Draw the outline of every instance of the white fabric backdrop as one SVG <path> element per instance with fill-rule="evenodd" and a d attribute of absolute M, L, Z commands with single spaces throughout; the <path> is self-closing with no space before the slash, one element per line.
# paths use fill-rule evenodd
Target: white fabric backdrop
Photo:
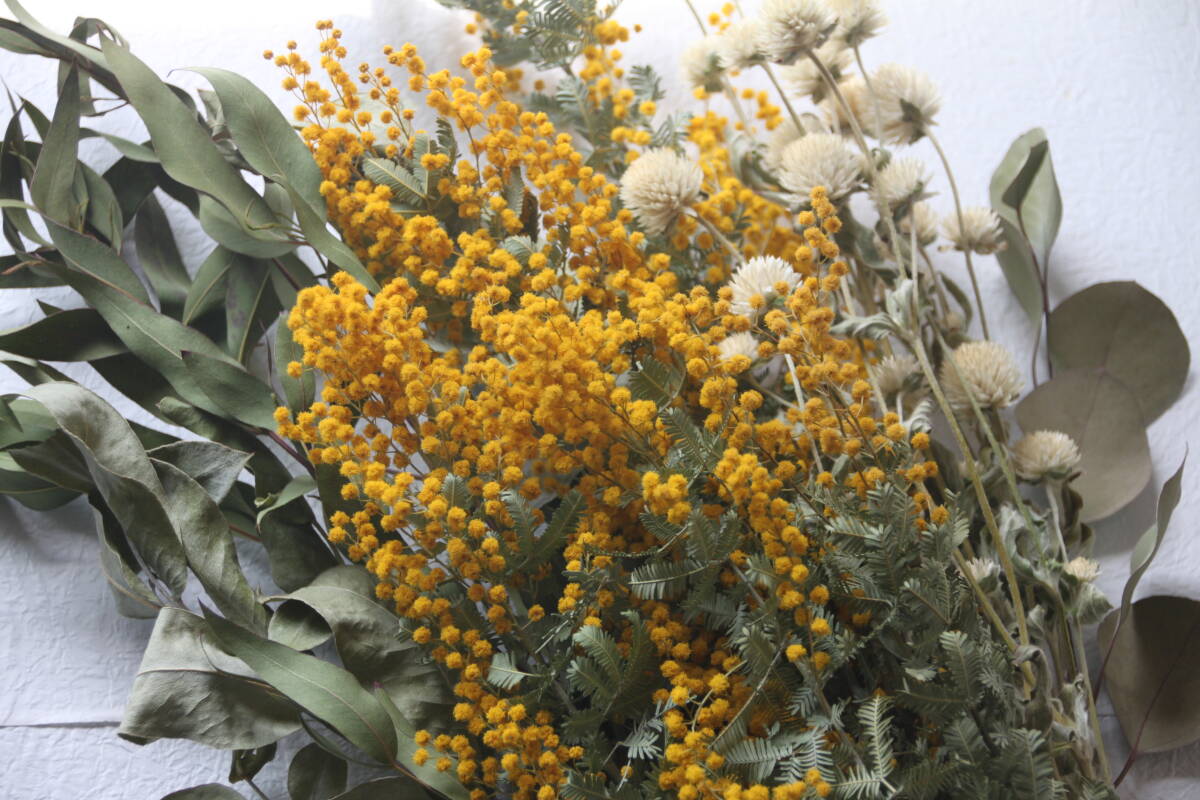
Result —
<path fill-rule="evenodd" d="M 1013 138 L 1035 125 L 1047 129 L 1065 206 L 1051 280 L 1055 303 L 1093 282 L 1133 278 L 1169 302 L 1191 342 L 1200 342 L 1200 277 L 1192 248 L 1200 206 L 1200 107 L 1193 94 L 1200 74 L 1200 6 L 1193 0 L 1043 2 L 948 3 L 943 0 L 886 1 L 892 22 L 883 36 L 866 46 L 868 64 L 896 61 L 925 69 L 941 87 L 944 98 L 939 134 L 952 159 L 967 204 L 986 204 L 989 175 Z M 7 677 L 0 696 L 0 795 L 15 798 L 117 797 L 155 799 L 173 789 L 225 777 L 225 757 L 189 743 L 161 742 L 141 749 L 115 737 L 115 726 L 151 624 L 117 617 L 99 571 L 90 511 L 81 503 L 41 516 L 0 498 L 0 661 Z M 258 55 L 294 37 L 311 53 L 316 40 L 312 21 L 333 15 L 353 53 L 347 63 L 373 59 L 383 44 L 415 42 L 432 67 L 453 66 L 472 41 L 463 32 L 465 14 L 445 11 L 430 0 L 267 0 L 164 4 L 147 0 L 37 0 L 26 7 L 55 29 L 65 31 L 76 14 L 102 17 L 133 42 L 135 52 L 160 73 L 194 65 L 226 67 L 251 76 L 286 104 L 277 72 Z M 1152 520 L 1153 492 L 1178 463 L 1200 412 L 1200 394 L 1193 374 L 1180 401 L 1149 429 L 1156 468 L 1151 490 L 1098 529 L 1097 552 L 1105 570 L 1099 583 L 1110 597 L 1119 596 L 1133 542 Z M 669 79 L 669 106 L 688 99 L 675 74 L 679 51 L 698 35 L 683 0 L 625 0 L 619 18 L 646 27 L 624 48 L 627 64 L 651 62 Z M 1176 593 L 1200 598 L 1200 542 L 1193 533 L 1200 520 L 1200 466 L 1192 466 L 1171 535 L 1138 593 Z M 1200 747 L 1142 759 L 1125 786 L 1125 797 L 1158 800 L 1200 797 Z M 992 324 L 1018 352 L 1028 352 L 1031 336 L 992 259 L 983 259 L 982 276 Z M 53 67 L 37 59 L 0 53 L 0 75 L 9 88 L 49 111 L 53 106 Z M 0 330 L 38 317 L 32 291 L 0 293 Z M 172 218 L 186 260 L 193 269 L 208 251 L 205 237 L 175 214 Z M 259 784 L 273 797 L 284 797 L 285 759 L 265 769 Z M 143 133 L 127 115 L 104 123 L 135 140 Z M 935 177 L 938 210 L 951 210 L 944 176 Z M 196 75 L 179 71 L 170 79 L 187 87 L 202 85 Z M 3 371 L 0 392 L 20 391 L 21 381 Z M 104 384 L 84 368 L 72 374 L 96 389 Z M 48 290 L 42 297 L 62 305 L 66 293 Z M 148 422 L 138 409 L 128 408 L 129 417 Z M 957 270 L 957 259 L 946 256 L 947 269 Z M 721 3 L 700 1 L 702 12 Z"/>

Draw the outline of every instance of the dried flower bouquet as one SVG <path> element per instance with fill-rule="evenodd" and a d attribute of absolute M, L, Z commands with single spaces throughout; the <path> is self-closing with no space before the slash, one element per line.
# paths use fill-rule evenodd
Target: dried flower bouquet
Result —
<path fill-rule="evenodd" d="M 432 69 L 412 44 L 384 49 L 379 66 L 349 67 L 341 32 L 326 20 L 315 66 L 291 44 L 273 59 L 295 104 L 287 115 L 245 77 L 210 68 L 199 100 L 157 78 L 103 22 L 88 18 L 61 36 L 8 0 L 14 20 L 0 20 L 0 47 L 59 60 L 59 103 L 49 116 L 22 102 L 9 123 L 0 157 L 4 289 L 70 286 L 83 304 L 0 335 L 0 360 L 31 385 L 0 400 L 0 491 L 41 510 L 84 496 L 94 509 L 103 569 L 121 614 L 157 619 L 119 733 L 132 741 L 182 737 L 232 752 L 230 782 L 248 785 L 290 733 L 311 738 L 288 768 L 292 798 L 797 800 L 801 798 L 1111 798 L 1136 756 L 1198 739 L 1196 602 L 1167 596 L 1131 601 L 1179 498 L 1181 469 L 1163 485 L 1156 522 L 1137 546 L 1127 587 L 1115 607 L 1095 588 L 1089 524 L 1125 506 L 1150 480 L 1145 427 L 1177 398 L 1188 370 L 1188 346 L 1167 306 L 1135 283 L 1097 284 L 1050 309 L 1046 284 L 1062 206 L 1043 132 L 1021 135 L 994 172 L 989 207 L 965 207 L 934 129 L 942 100 L 927 75 L 896 63 L 868 68 L 862 49 L 886 24 L 874 0 L 767 0 L 746 16 L 732 5 L 704 20 L 680 67 L 696 104 L 665 114 L 659 64 L 623 67 L 619 48 L 630 32 L 597 0 L 460 0 L 483 44 L 451 69 Z M 992 336 L 975 273 L 995 256 L 1039 337 L 1031 377 Z M 77 157 L 86 119 L 107 114 L 114 99 L 142 117 L 146 142 L 103 135 L 122 157 L 101 175 Z M 127 422 L 106 400 L 68 379 L 48 362 L 87 361 L 114 391 L 189 438 Z M 196 275 L 184 269 L 159 197 L 182 203 L 213 241 Z M 1125 766 L 1108 764 L 1094 699 L 1107 689 L 1134 750 Z M 959 287 L 929 256 L 936 247 L 961 252 L 971 286 Z M 242 796 L 214 783 L 170 794 L 176 800 Z M 952 189 L 945 218 L 929 204 L 935 173 Z M 1103 663 L 1089 671 L 1084 638 L 1096 622 Z M 929 140 L 941 162 L 931 169 L 906 148 Z M 269 576 L 242 568 L 248 550 L 265 552 Z M 774 93 L 739 86 L 761 69 Z"/>

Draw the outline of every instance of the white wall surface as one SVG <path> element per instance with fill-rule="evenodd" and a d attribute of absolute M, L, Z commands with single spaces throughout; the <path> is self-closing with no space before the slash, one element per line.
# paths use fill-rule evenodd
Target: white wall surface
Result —
<path fill-rule="evenodd" d="M 987 204 L 987 180 L 1012 139 L 1035 125 L 1047 129 L 1065 208 L 1051 279 L 1054 303 L 1097 281 L 1135 279 L 1170 304 L 1192 344 L 1200 343 L 1200 272 L 1195 245 L 1200 208 L 1200 103 L 1195 102 L 1200 69 L 1200 4 L 1193 0 L 1110 0 L 953 2 L 949 0 L 886 1 L 892 24 L 864 52 L 869 66 L 893 60 L 923 68 L 940 85 L 944 98 L 939 134 L 951 157 L 967 204 Z M 170 790 L 225 777 L 224 756 L 189 743 L 160 742 L 141 749 L 115 737 L 115 727 L 151 624 L 118 617 L 99 571 L 90 511 L 80 503 L 43 516 L 0 498 L 0 661 L 5 679 L 0 690 L 0 798 L 159 798 Z M 317 39 L 311 22 L 331 15 L 345 32 L 351 63 L 373 59 L 383 44 L 416 43 L 432 68 L 453 67 L 472 41 L 461 30 L 466 17 L 424 0 L 208 0 L 191 4 L 138 0 L 26 0 L 27 9 L 58 31 L 67 29 L 75 15 L 100 16 L 132 41 L 136 53 L 160 73 L 195 65 L 224 67 L 249 75 L 290 107 L 277 73 L 259 54 L 293 37 L 310 54 Z M 1119 597 L 1133 543 L 1152 520 L 1153 492 L 1178 463 L 1200 417 L 1200 391 L 1193 373 L 1179 402 L 1150 427 L 1155 466 L 1153 485 L 1132 506 L 1099 526 L 1096 550 L 1105 570 L 1099 582 L 1110 598 Z M 679 51 L 698 35 L 683 0 L 625 0 L 619 18 L 645 27 L 625 48 L 627 64 L 651 62 L 670 80 L 668 106 L 688 99 L 675 75 Z M 1173 593 L 1200 598 L 1200 465 L 1194 460 L 1172 532 L 1138 594 Z M 1122 793 L 1138 800 L 1200 799 L 1200 748 L 1141 759 Z M 984 258 L 981 271 L 990 322 L 1017 353 L 1027 353 L 1032 337 L 993 260 Z M 0 53 L 0 76 L 9 89 L 49 111 L 53 106 L 53 66 L 38 59 Z M 0 293 L 0 330 L 38 318 L 33 292 Z M 172 216 L 185 260 L 194 269 L 210 247 L 199 230 Z M 285 798 L 285 759 L 265 769 L 259 784 L 271 798 Z M 104 121 L 109 130 L 137 139 L 142 132 L 127 114 Z M 939 211 L 951 210 L 945 178 L 934 179 Z M 8 372 L 0 373 L 0 392 L 20 391 L 21 381 Z M 203 85 L 195 74 L 177 71 L 170 80 L 189 87 Z M 102 391 L 103 382 L 82 367 L 71 374 Z M 40 297 L 61 305 L 68 294 L 50 289 Z M 98 149 L 94 159 L 104 167 L 115 157 Z M 1109 719 L 1116 756 L 1124 743 Z M 953 273 L 959 263 L 948 254 L 942 260 Z M 148 421 L 138 409 L 125 409 L 131 418 Z M 721 4 L 700 0 L 702 13 Z M 932 166 L 934 154 L 917 148 Z"/>

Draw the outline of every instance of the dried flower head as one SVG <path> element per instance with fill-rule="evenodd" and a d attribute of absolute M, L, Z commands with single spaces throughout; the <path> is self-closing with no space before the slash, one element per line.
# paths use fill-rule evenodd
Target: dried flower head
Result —
<path fill-rule="evenodd" d="M 727 361 L 737 356 L 744 356 L 753 361 L 757 359 L 759 342 L 750 332 L 739 332 L 728 336 L 717 345 L 721 361 Z"/>
<path fill-rule="evenodd" d="M 907 66 L 895 64 L 885 64 L 877 69 L 870 82 L 879 104 L 879 123 L 876 135 L 884 142 L 894 144 L 912 143 L 920 139 L 934 122 L 934 118 L 940 107 L 940 97 L 936 87 L 927 75 Z"/>
<path fill-rule="evenodd" d="M 937 213 L 927 202 L 917 202 L 912 204 L 909 214 L 903 217 L 899 223 L 899 229 L 902 234 L 910 236 L 915 221 L 917 238 L 919 246 L 927 247 L 937 240 L 939 218 Z"/>
<path fill-rule="evenodd" d="M 748 18 L 731 24 L 716 36 L 716 47 L 721 66 L 727 70 L 741 70 L 762 62 L 764 57 L 760 44 L 762 33 L 762 21 L 756 18 Z"/>
<path fill-rule="evenodd" d="M 975 581 L 980 583 L 997 574 L 999 570 L 999 566 L 996 561 L 980 558 L 973 558 L 966 562 L 967 567 Z"/>
<path fill-rule="evenodd" d="M 828 133 L 826 126 L 814 115 L 810 113 L 801 113 L 800 118 L 800 128 L 790 119 L 784 120 L 772 133 L 766 144 L 763 160 L 764 166 L 773 173 L 778 173 L 782 165 L 782 155 L 787 146 L 806 135 L 814 133 Z"/>
<path fill-rule="evenodd" d="M 874 135 L 872 126 L 874 117 L 871 100 L 865 82 L 861 76 L 854 75 L 839 83 L 838 88 L 850 111 L 864 132 Z M 853 127 L 841 103 L 833 96 L 827 96 L 819 102 L 819 106 L 828 121 L 831 128 L 849 134 Z"/>
<path fill-rule="evenodd" d="M 843 137 L 835 134 L 810 134 L 793 142 L 784 149 L 781 160 L 781 182 L 788 190 L 807 197 L 815 186 L 824 186 L 830 199 L 836 200 L 850 193 L 858 184 L 861 167 L 861 159 L 847 144 Z"/>
<path fill-rule="evenodd" d="M 1004 248 L 1006 244 L 1001 230 L 999 217 L 991 209 L 984 207 L 969 207 L 962 210 L 961 221 L 957 213 L 952 213 L 946 216 L 942 225 L 945 235 L 953 244 L 955 250 L 965 251 L 969 250 L 982 255 L 992 254 Z"/>
<path fill-rule="evenodd" d="M 687 207 L 697 200 L 703 179 L 702 173 L 698 165 L 669 149 L 649 149 L 630 165 L 621 179 L 620 198 L 625 207 L 632 211 L 644 230 L 651 235 L 662 234 Z"/>
<path fill-rule="evenodd" d="M 939 379 L 948 401 L 955 410 L 970 412 L 972 407 L 971 398 L 983 409 L 1004 409 L 1018 398 L 1023 385 L 1019 371 L 1012 357 L 1004 347 L 990 340 L 965 343 L 956 348 L 941 368 Z"/>
<path fill-rule="evenodd" d="M 759 297 L 766 303 L 780 295 L 776 288 L 778 284 L 785 284 L 789 291 L 796 286 L 800 277 L 788 263 L 777 257 L 771 256 L 758 256 L 744 263 L 733 275 L 729 285 L 732 290 L 732 313 L 753 317 L 757 315 L 761 309 L 755 307 L 754 298 Z"/>
<path fill-rule="evenodd" d="M 827 0 L 838 20 L 834 36 L 848 48 L 857 47 L 867 40 L 877 35 L 887 22 L 886 17 L 876 0 Z"/>
<path fill-rule="evenodd" d="M 760 13 L 761 24 L 760 46 L 767 59 L 775 63 L 790 64 L 822 44 L 837 22 L 822 0 L 765 0 Z"/>
<path fill-rule="evenodd" d="M 918 373 L 920 368 L 918 362 L 913 356 L 906 354 L 885 356 L 874 369 L 876 386 L 885 397 L 890 397 L 900 392 L 909 376 Z"/>
<path fill-rule="evenodd" d="M 1058 431 L 1041 430 L 1023 436 L 1011 449 L 1014 469 L 1021 478 L 1034 482 L 1047 479 L 1060 480 L 1068 476 L 1080 463 L 1080 453 L 1076 444 L 1070 436 Z"/>
<path fill-rule="evenodd" d="M 824 79 L 816 65 L 809 59 L 803 59 L 793 64 L 782 67 L 779 72 L 784 81 L 800 96 L 811 97 L 816 102 L 820 102 L 828 93 L 828 88 Z M 839 83 L 846 75 L 853 61 L 853 54 L 839 41 L 830 40 L 815 50 L 817 57 Z"/>
<path fill-rule="evenodd" d="M 710 92 L 721 91 L 723 72 L 718 49 L 717 35 L 709 35 L 685 48 L 681 57 L 681 71 L 689 86 L 696 88 L 702 88 Z"/>
<path fill-rule="evenodd" d="M 925 189 L 931 179 L 928 169 L 920 159 L 913 157 L 894 158 L 877 173 L 876 188 L 890 206 L 894 207 L 908 201 L 917 199 L 924 194 Z"/>
<path fill-rule="evenodd" d="M 1064 572 L 1082 582 L 1087 583 L 1093 582 L 1098 576 L 1100 572 L 1100 567 L 1099 563 L 1091 559 L 1080 556 L 1073 559 L 1064 565 Z"/>

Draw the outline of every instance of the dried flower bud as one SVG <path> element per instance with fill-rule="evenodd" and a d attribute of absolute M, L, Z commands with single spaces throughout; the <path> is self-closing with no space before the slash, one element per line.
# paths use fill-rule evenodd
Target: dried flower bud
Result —
<path fill-rule="evenodd" d="M 929 171 L 921 160 L 913 157 L 894 158 L 877 173 L 876 188 L 890 206 L 894 207 L 911 200 L 919 199 L 924 193 L 925 189 L 931 178 Z"/>
<path fill-rule="evenodd" d="M 999 569 L 999 565 L 994 561 L 980 558 L 974 558 L 966 562 L 967 567 L 976 582 L 982 583 L 998 573 Z"/>
<path fill-rule="evenodd" d="M 737 356 L 744 356 L 753 361 L 757 359 L 759 342 L 750 332 L 739 332 L 728 336 L 717 345 L 721 360 L 727 361 Z"/>
<path fill-rule="evenodd" d="M 822 75 L 811 59 L 804 59 L 783 67 L 779 71 L 780 76 L 798 95 L 811 98 L 816 102 L 820 102 L 828 93 L 828 88 Z M 854 55 L 839 42 L 831 40 L 815 50 L 816 56 L 837 81 L 841 81 L 851 66 Z"/>
<path fill-rule="evenodd" d="M 849 148 L 842 136 L 834 134 L 811 134 L 797 140 L 785 148 L 782 155 L 780 179 L 785 188 L 800 195 L 807 197 L 815 186 L 824 186 L 831 200 L 836 200 L 848 194 L 857 186 L 861 169 L 861 158 Z"/>
<path fill-rule="evenodd" d="M 767 304 L 777 296 L 775 285 L 783 282 L 790 289 L 798 283 L 800 277 L 787 262 L 773 256 L 761 256 L 750 259 L 734 273 L 729 285 L 732 290 L 732 311 L 736 314 L 752 317 L 756 316 L 761 309 L 754 309 L 751 299 L 760 295 Z"/>
<path fill-rule="evenodd" d="M 1058 480 L 1066 478 L 1080 463 L 1080 455 L 1077 445 L 1069 435 L 1056 431 L 1041 430 L 1023 436 L 1012 448 L 1013 466 L 1018 475 L 1023 479 L 1036 482 L 1047 479 Z"/>
<path fill-rule="evenodd" d="M 645 152 L 628 167 L 621 180 L 620 198 L 625 207 L 632 211 L 646 233 L 656 235 L 663 233 L 687 207 L 697 200 L 703 179 L 699 166 L 669 149 L 653 149 Z"/>
<path fill-rule="evenodd" d="M 962 210 L 961 223 L 957 213 L 948 214 L 942 224 L 944 233 L 953 244 L 954 249 L 961 251 L 969 250 L 985 256 L 994 253 L 1006 246 L 1003 239 L 998 216 L 990 209 L 983 207 L 969 207 Z"/>
<path fill-rule="evenodd" d="M 910 209 L 910 213 L 901 219 L 899 223 L 899 229 L 901 233 L 907 236 L 911 235 L 913 225 L 915 221 L 918 244 L 923 247 L 929 246 L 937 239 L 939 219 L 937 213 L 927 202 L 915 202 Z"/>
<path fill-rule="evenodd" d="M 765 0 L 760 12 L 762 25 L 760 37 L 760 46 L 767 59 L 775 63 L 790 64 L 822 44 L 837 22 L 821 0 Z"/>
<path fill-rule="evenodd" d="M 886 17 L 876 0 L 829 0 L 829 4 L 838 18 L 837 27 L 833 35 L 848 48 L 857 47 L 870 38 L 876 36 L 886 23 Z"/>
<path fill-rule="evenodd" d="M 990 341 L 967 342 L 954 350 L 950 357 L 942 366 L 939 378 L 947 400 L 956 411 L 971 412 L 971 397 L 983 409 L 1000 409 L 1008 406 L 1017 399 L 1023 386 L 1019 371 L 1010 354 L 1003 346 Z"/>
<path fill-rule="evenodd" d="M 878 68 L 872 78 L 871 84 L 879 104 L 880 128 L 876 133 L 881 140 L 887 143 L 900 144 L 912 143 L 920 139 L 934 122 L 934 118 L 940 107 L 940 98 L 936 87 L 926 75 L 910 67 L 894 64 L 887 64 Z"/>
<path fill-rule="evenodd" d="M 906 354 L 888 356 L 882 359 L 875 369 L 875 378 L 876 386 L 885 397 L 890 397 L 900 392 L 909 376 L 918 373 L 920 368 L 918 362 L 913 356 Z"/>
<path fill-rule="evenodd" d="M 710 35 L 690 45 L 683 51 L 681 59 L 682 73 L 689 86 L 696 88 L 702 88 L 710 92 L 721 91 L 723 72 L 717 46 L 717 36 Z"/>
<path fill-rule="evenodd" d="M 760 45 L 763 22 L 756 18 L 748 18 L 731 24 L 716 36 L 716 48 L 721 67 L 727 70 L 741 70 L 762 62 L 764 58 Z"/>
<path fill-rule="evenodd" d="M 1098 562 L 1084 557 L 1076 557 L 1064 565 L 1064 572 L 1069 575 L 1084 583 L 1089 583 L 1094 581 L 1098 576 L 1100 572 L 1100 566 Z"/>

